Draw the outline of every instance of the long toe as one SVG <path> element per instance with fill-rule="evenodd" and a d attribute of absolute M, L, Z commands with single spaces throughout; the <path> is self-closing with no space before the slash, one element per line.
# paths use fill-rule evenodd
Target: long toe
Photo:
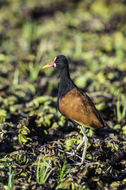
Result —
<path fill-rule="evenodd" d="M 82 162 L 74 162 L 73 165 L 80 166 L 84 165 L 89 164 L 92 162 L 90 161 L 86 160 Z"/>

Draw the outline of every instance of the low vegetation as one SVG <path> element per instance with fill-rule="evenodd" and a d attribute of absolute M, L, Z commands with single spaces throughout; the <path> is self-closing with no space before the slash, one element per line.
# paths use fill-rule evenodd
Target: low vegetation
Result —
<path fill-rule="evenodd" d="M 0 0 L 0 108 L 0 189 L 5 190 L 14 190 L 19 189 L 28 190 L 47 189 L 98 190 L 118 190 L 125 189 L 126 185 L 126 44 L 126 1 L 100 0 L 71 1 L 53 0 L 24 1 L 18 0 Z M 42 70 L 42 66 L 52 61 L 54 57 L 59 54 L 63 54 L 67 56 L 70 62 L 71 77 L 77 85 L 88 93 L 108 124 L 107 128 L 99 130 L 86 129 L 86 134 L 89 138 L 88 148 L 86 158 L 89 161 L 84 165 L 79 167 L 74 164 L 80 160 L 82 149 L 78 151 L 77 156 L 70 156 L 69 152 L 73 152 L 76 148 L 82 138 L 79 127 L 64 117 L 58 112 L 56 103 L 57 89 L 59 76 L 57 72 L 52 69 Z"/>

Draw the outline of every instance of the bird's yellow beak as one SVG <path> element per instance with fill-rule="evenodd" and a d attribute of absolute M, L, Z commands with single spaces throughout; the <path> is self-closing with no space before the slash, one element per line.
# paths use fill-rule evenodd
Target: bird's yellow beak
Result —
<path fill-rule="evenodd" d="M 42 69 L 44 69 L 52 67 L 56 68 L 55 57 L 53 62 L 42 67 Z"/>
<path fill-rule="evenodd" d="M 50 64 L 46 64 L 48 65 L 45 65 L 41 68 L 43 69 L 45 69 L 48 68 L 53 66 Z"/>

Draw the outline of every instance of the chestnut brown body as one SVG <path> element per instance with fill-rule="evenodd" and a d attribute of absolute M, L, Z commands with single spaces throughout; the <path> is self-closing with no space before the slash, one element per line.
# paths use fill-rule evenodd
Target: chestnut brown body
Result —
<path fill-rule="evenodd" d="M 92 101 L 87 94 L 83 92 L 76 88 L 74 88 L 62 97 L 60 98 L 58 104 L 59 102 L 59 109 L 62 114 L 70 119 L 75 121 L 79 124 L 96 129 L 99 128 L 101 128 L 105 126 L 105 124 L 99 112 L 95 107 Z"/>

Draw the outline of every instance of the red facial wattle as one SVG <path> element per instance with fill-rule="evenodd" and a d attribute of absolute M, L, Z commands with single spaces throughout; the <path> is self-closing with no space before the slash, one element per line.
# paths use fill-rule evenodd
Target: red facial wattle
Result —
<path fill-rule="evenodd" d="M 55 62 L 56 58 L 54 58 L 53 62 L 48 65 L 50 65 L 54 67 L 55 69 L 56 67 L 56 63 Z"/>

